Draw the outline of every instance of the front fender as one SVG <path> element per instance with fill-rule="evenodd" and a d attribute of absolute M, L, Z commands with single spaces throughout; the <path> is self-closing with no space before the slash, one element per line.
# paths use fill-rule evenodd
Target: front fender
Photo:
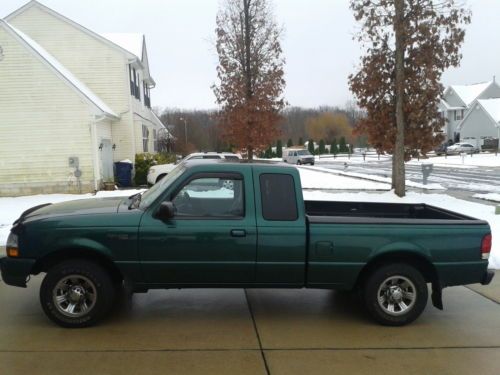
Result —
<path fill-rule="evenodd" d="M 52 247 L 51 252 L 56 252 L 64 250 L 71 250 L 69 249 L 80 250 L 93 251 L 105 256 L 110 259 L 113 259 L 113 255 L 111 250 L 98 241 L 87 238 L 81 237 L 72 237 L 70 238 L 60 238 L 54 243 Z"/>

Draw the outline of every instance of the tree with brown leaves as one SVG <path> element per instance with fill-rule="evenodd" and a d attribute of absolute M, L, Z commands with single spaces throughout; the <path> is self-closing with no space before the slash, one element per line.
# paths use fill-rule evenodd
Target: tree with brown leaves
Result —
<path fill-rule="evenodd" d="M 217 68 L 218 82 L 213 88 L 218 104 L 222 107 L 219 118 L 225 139 L 239 148 L 247 151 L 248 159 L 252 159 L 255 151 L 262 150 L 279 136 L 280 113 L 285 105 L 283 94 L 285 85 L 284 74 L 284 61 L 280 42 L 281 30 L 277 25 L 270 7 L 268 0 L 225 0 L 217 16 L 216 23 L 216 47 L 219 58 L 219 64 Z"/>
<path fill-rule="evenodd" d="M 443 72 L 449 67 L 458 66 L 461 59 L 460 48 L 465 36 L 464 26 L 470 22 L 470 13 L 459 5 L 456 0 L 351 0 L 350 6 L 354 13 L 355 18 L 361 25 L 361 30 L 357 37 L 365 51 L 359 71 L 349 76 L 350 89 L 355 94 L 359 106 L 366 111 L 366 117 L 359 121 L 355 129 L 357 134 L 367 134 L 370 142 L 378 151 L 392 153 L 393 157 L 392 186 L 398 196 L 405 196 L 405 169 L 404 162 L 409 159 L 410 155 L 417 152 L 424 154 L 431 150 L 444 139 L 440 133 L 445 121 L 440 115 L 438 109 L 439 101 L 444 89 L 440 81 Z"/>

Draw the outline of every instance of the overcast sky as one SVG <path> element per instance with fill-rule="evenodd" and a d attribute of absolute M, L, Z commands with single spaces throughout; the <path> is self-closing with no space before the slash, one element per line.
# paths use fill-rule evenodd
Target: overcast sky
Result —
<path fill-rule="evenodd" d="M 220 0 L 41 0 L 42 3 L 96 32 L 140 32 L 146 35 L 151 72 L 158 86 L 152 92 L 152 105 L 188 109 L 216 108 L 215 99 L 210 87 L 215 82 L 217 58 L 213 45 L 216 14 Z M 347 85 L 347 76 L 354 70 L 359 58 L 359 46 L 351 39 L 357 28 L 348 6 L 348 0 L 274 0 L 277 21 L 284 26 L 283 47 L 286 60 L 286 98 L 291 105 L 314 107 L 322 105 L 342 105 L 352 98 Z M 500 81 L 500 0 L 467 0 L 466 4 L 473 12 L 472 23 L 467 27 L 466 40 L 462 50 L 463 58 L 461 66 L 444 73 L 444 84 L 463 84 L 491 80 L 495 73 Z M 24 0 L 0 0 L 0 18 L 5 16 L 24 4 Z"/>

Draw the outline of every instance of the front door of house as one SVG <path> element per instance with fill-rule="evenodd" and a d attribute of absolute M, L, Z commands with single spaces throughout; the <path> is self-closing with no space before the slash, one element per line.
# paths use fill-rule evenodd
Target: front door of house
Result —
<path fill-rule="evenodd" d="M 113 153 L 111 141 L 110 139 L 102 139 L 101 141 L 102 147 L 100 151 L 101 161 L 101 172 L 103 181 L 105 182 L 113 180 Z"/>

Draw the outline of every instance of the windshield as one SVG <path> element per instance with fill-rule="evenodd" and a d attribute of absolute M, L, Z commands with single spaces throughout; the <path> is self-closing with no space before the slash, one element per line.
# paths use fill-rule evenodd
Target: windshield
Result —
<path fill-rule="evenodd" d="M 311 155 L 309 151 L 307 150 L 301 150 L 297 152 L 297 154 L 302 156 L 305 155 Z"/>
<path fill-rule="evenodd" d="M 139 208 L 146 208 L 158 198 L 173 182 L 180 175 L 185 171 L 185 167 L 182 163 L 177 166 L 173 170 L 157 183 L 147 191 L 143 193 L 140 203 Z"/>

